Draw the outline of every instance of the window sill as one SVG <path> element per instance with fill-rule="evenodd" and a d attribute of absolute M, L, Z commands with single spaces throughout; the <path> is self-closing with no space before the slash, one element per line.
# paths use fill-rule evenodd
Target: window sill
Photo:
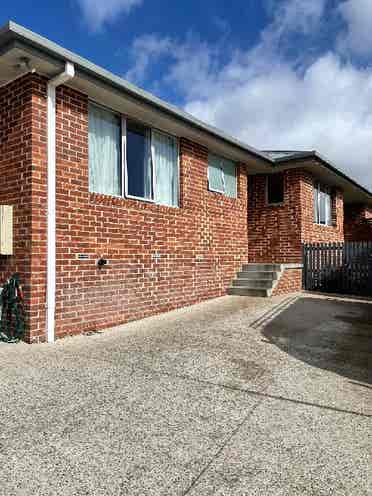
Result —
<path fill-rule="evenodd" d="M 142 209 L 163 210 L 167 210 L 171 211 L 175 213 L 181 211 L 181 206 L 171 206 L 159 204 L 154 202 L 138 198 L 130 197 L 126 197 L 90 192 L 90 202 L 95 204 L 109 206 L 124 206 L 128 209 L 128 205 L 136 206 Z"/>
<path fill-rule="evenodd" d="M 320 227 L 321 228 L 333 229 L 337 228 L 337 225 L 333 225 L 332 223 L 332 225 L 322 224 L 314 222 L 313 225 L 316 226 Z"/>
<path fill-rule="evenodd" d="M 223 198 L 230 200 L 237 200 L 239 199 L 238 196 L 234 197 L 229 196 L 225 194 L 225 193 L 221 191 L 215 190 L 208 188 L 208 192 L 213 194 L 221 196 Z"/>

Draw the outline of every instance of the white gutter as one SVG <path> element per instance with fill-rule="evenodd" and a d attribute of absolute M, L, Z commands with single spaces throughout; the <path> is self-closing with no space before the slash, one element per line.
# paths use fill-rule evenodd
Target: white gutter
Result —
<path fill-rule="evenodd" d="M 47 340 L 50 343 L 55 341 L 55 318 L 56 272 L 56 88 L 71 79 L 75 76 L 75 69 L 72 63 L 66 62 L 64 72 L 58 75 L 49 81 L 47 87 L 47 144 L 48 166 L 47 192 L 48 200 L 47 223 L 47 285 L 46 318 Z"/>

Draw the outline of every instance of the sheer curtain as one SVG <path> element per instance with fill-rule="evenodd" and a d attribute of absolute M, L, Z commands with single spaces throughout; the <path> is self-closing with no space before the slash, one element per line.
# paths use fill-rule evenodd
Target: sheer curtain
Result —
<path fill-rule="evenodd" d="M 161 204 L 171 206 L 178 206 L 178 192 L 179 188 L 178 181 L 178 148 L 176 138 L 154 131 L 152 133 L 152 146 L 156 181 L 155 196 L 155 202 Z"/>
<path fill-rule="evenodd" d="M 120 118 L 112 112 L 92 104 L 89 107 L 89 181 L 90 191 L 110 195 L 121 195 L 122 191 L 121 182 L 121 155 L 120 151 L 121 135 L 121 127 Z"/>
<path fill-rule="evenodd" d="M 223 193 L 225 189 L 224 182 L 223 171 L 221 165 L 221 158 L 213 154 L 209 154 L 208 159 L 208 174 L 209 190 L 215 191 Z"/>
<path fill-rule="evenodd" d="M 237 197 L 237 188 L 236 165 L 230 161 L 225 159 L 223 164 L 224 176 L 225 190 L 225 194 L 230 197 L 235 198 Z"/>

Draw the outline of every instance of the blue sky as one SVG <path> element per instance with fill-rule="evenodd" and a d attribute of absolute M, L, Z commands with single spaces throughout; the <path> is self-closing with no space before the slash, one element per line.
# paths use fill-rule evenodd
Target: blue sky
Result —
<path fill-rule="evenodd" d="M 176 2 L 168 0 L 66 0 L 62 2 L 33 2 L 18 0 L 3 0 L 0 15 L 2 24 L 11 19 L 81 55 L 169 101 L 210 123 L 261 149 L 316 149 L 334 161 L 336 165 L 372 190 L 372 0 L 235 0 L 230 2 L 215 0 Z"/>

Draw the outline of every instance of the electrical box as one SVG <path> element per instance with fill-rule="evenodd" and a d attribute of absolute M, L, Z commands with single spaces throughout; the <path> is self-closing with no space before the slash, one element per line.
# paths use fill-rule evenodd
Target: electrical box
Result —
<path fill-rule="evenodd" d="M 5 205 L 0 205 L 0 255 L 13 255 L 13 206 Z"/>

